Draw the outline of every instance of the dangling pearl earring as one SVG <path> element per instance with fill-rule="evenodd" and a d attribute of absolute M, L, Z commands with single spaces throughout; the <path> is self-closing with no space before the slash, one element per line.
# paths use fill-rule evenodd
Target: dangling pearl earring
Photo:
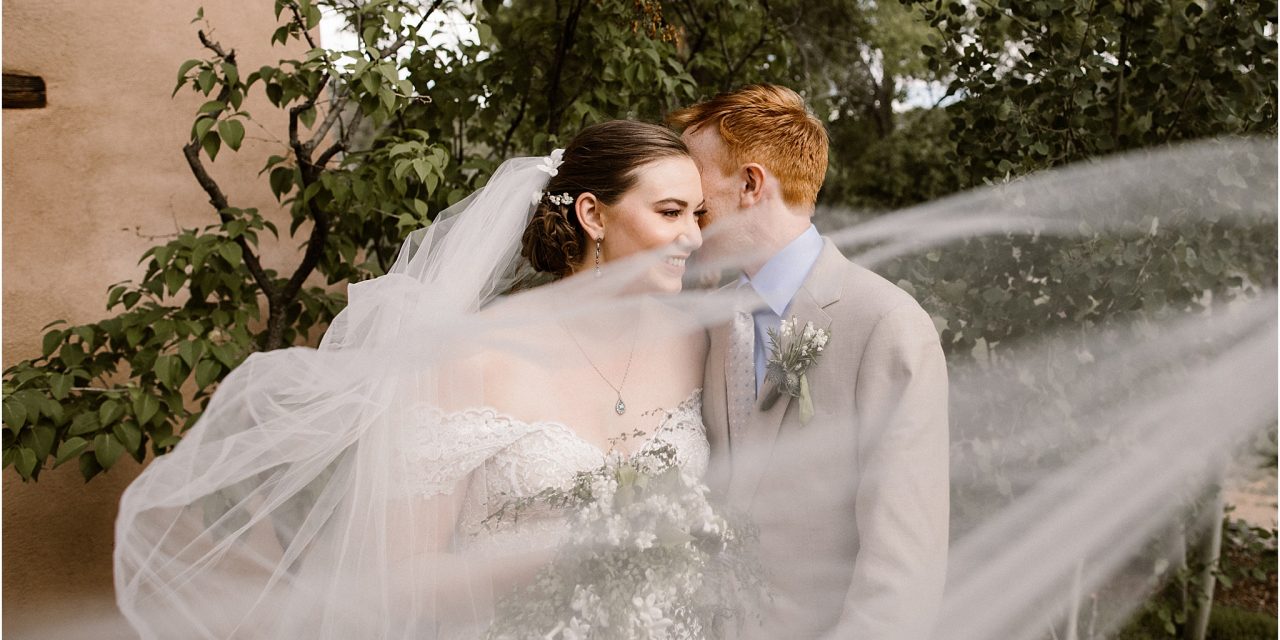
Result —
<path fill-rule="evenodd" d="M 602 236 L 596 239 L 595 244 L 595 277 L 599 279 L 602 275 L 600 266 L 601 262 L 601 243 L 604 237 Z"/>

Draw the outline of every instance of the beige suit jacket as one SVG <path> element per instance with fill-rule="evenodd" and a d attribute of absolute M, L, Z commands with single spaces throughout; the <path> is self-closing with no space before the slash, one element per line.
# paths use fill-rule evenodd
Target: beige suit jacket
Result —
<path fill-rule="evenodd" d="M 818 259 L 790 307 L 788 316 L 829 329 L 831 340 L 808 374 L 815 417 L 802 426 L 797 401 L 786 395 L 766 410 L 758 405 L 747 426 L 732 432 L 728 426 L 725 370 L 729 337 L 728 326 L 712 329 L 705 379 L 703 412 L 712 451 L 711 485 L 737 510 L 745 512 L 760 526 L 759 550 L 772 587 L 772 600 L 764 607 L 762 624 L 749 620 L 733 634 L 746 638 L 837 638 L 915 640 L 930 637 L 945 579 L 949 523 L 948 384 L 945 363 L 934 324 L 914 299 L 896 285 L 848 261 L 828 239 Z"/>

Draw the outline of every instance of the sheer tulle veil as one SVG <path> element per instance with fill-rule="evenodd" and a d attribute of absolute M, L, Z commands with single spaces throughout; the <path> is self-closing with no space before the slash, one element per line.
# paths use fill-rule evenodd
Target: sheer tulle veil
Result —
<path fill-rule="evenodd" d="M 485 187 L 441 213 L 431 227 L 411 233 L 387 275 L 350 285 L 348 307 L 334 320 L 319 346 L 254 354 L 222 382 L 200 421 L 172 452 L 153 461 L 122 498 L 116 530 L 115 572 L 118 607 L 144 638 L 440 638 L 481 636 L 499 595 L 504 556 L 459 549 L 448 541 L 458 483 L 508 442 L 477 440 L 445 426 L 443 415 L 488 402 L 484 375 L 468 364 L 477 353 L 495 350 L 548 365 L 573 356 L 536 339 L 538 325 L 652 304 L 651 297 L 624 295 L 632 281 L 664 256 L 650 253 L 611 265 L 600 278 L 587 275 L 526 289 L 532 269 L 520 255 L 521 235 L 555 165 L 551 158 L 518 158 L 502 163 Z M 1246 283 L 1238 300 L 1203 304 L 1199 311 L 1138 313 L 1133 321 L 1099 328 L 1064 317 L 995 351 L 978 347 L 951 363 L 952 539 L 946 591 L 940 607 L 920 614 L 938 618 L 936 638 L 1044 638 L 1086 618 L 1100 630 L 1115 628 L 1155 583 L 1130 578 L 1151 573 L 1142 562 L 1165 553 L 1160 536 L 1191 518 L 1196 500 L 1217 483 L 1239 448 L 1276 423 L 1276 297 L 1269 286 Z M 1276 188 L 1275 141 L 1214 141 L 1072 167 L 861 221 L 850 212 L 818 211 L 819 227 L 853 261 L 874 270 L 928 256 L 965 255 L 973 238 L 1125 238 L 1211 224 L 1274 233 Z M 848 487 L 830 486 L 827 471 L 845 462 L 826 458 L 822 439 L 839 425 L 813 424 L 790 448 L 768 452 L 771 463 L 790 469 L 793 486 L 773 492 L 787 500 L 841 500 Z M 659 302 L 700 330 L 728 322 L 739 300 L 726 290 L 687 288 Z M 1096 291 L 1046 291 L 1043 295 L 1080 295 L 1103 305 L 1120 290 L 1104 278 Z M 948 299 L 960 308 L 980 308 L 984 293 L 963 291 Z M 733 255 L 702 267 L 708 273 L 734 269 L 747 257 Z M 982 265 L 958 259 L 947 279 L 954 281 Z M 663 348 L 663 337 L 651 335 L 636 353 Z M 796 557 L 796 566 L 829 564 L 831 557 Z M 1064 343 L 1075 360 L 1063 364 Z"/>
<path fill-rule="evenodd" d="M 123 496 L 118 520 L 115 557 L 118 605 L 143 637 L 434 637 L 438 627 L 433 609 L 436 588 L 466 582 L 467 570 L 449 571 L 459 563 L 432 556 L 436 523 L 430 498 L 442 493 L 483 458 L 483 453 L 442 449 L 450 464 L 408 466 L 402 454 L 410 427 L 431 429 L 425 408 L 467 403 L 449 393 L 451 388 L 479 400 L 481 385 L 447 366 L 459 334 L 471 334 L 473 347 L 484 343 L 473 323 L 479 310 L 521 278 L 520 238 L 538 197 L 555 168 L 550 158 L 515 158 L 502 164 L 483 188 L 443 212 L 432 226 L 411 233 L 387 275 L 349 286 L 349 305 L 336 317 L 317 350 L 300 348 L 254 354 L 224 380 L 204 416 L 172 454 L 157 459 Z"/>

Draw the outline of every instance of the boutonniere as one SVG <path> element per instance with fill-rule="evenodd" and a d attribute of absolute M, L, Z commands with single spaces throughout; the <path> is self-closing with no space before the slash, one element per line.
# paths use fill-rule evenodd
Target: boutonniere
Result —
<path fill-rule="evenodd" d="M 814 326 L 813 322 L 807 322 L 802 329 L 798 329 L 798 320 L 793 317 L 782 322 L 777 330 L 772 329 L 768 331 L 770 342 L 770 353 L 767 365 L 766 380 L 773 383 L 761 407 L 767 411 L 783 393 L 799 399 L 800 417 L 802 424 L 808 424 L 814 413 L 807 372 L 823 352 L 830 336 L 829 331 Z"/>

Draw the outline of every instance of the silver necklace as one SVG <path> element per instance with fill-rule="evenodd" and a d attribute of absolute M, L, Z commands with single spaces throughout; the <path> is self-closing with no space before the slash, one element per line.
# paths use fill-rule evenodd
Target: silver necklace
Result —
<path fill-rule="evenodd" d="M 561 326 L 580 351 L 588 363 L 608 386 L 615 391 L 617 400 L 614 406 L 615 413 L 620 416 L 626 412 L 626 405 L 622 397 L 621 390 L 626 381 L 632 361 L 639 332 L 638 326 L 633 336 L 633 340 L 627 362 L 621 382 L 615 386 L 601 371 L 591 359 L 587 352 L 566 325 L 561 321 Z"/>

